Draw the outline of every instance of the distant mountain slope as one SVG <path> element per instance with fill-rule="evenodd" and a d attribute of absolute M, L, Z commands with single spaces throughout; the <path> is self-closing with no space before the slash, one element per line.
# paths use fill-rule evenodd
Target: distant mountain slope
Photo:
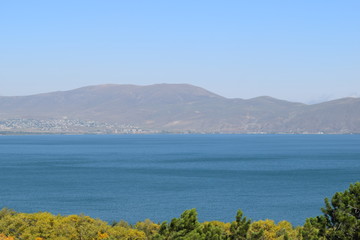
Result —
<path fill-rule="evenodd" d="M 0 97 L 0 119 L 22 118 L 27 119 L 77 119 L 87 121 L 95 121 L 116 124 L 127 124 L 150 130 L 176 132 L 265 133 L 360 133 L 360 98 L 348 98 L 312 105 L 308 105 L 280 100 L 269 97 L 259 97 L 247 100 L 239 99 L 228 99 L 195 86 L 184 84 L 157 84 L 148 86 L 122 85 L 104 85 L 85 87 L 69 91 L 56 92 L 20 97 Z"/>

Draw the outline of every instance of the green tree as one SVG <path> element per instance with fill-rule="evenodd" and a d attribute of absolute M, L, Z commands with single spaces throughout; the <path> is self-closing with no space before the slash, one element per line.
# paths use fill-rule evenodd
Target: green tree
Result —
<path fill-rule="evenodd" d="M 159 234 L 154 237 L 154 239 L 168 239 L 166 240 L 175 239 L 195 239 L 199 236 L 195 230 L 201 225 L 198 221 L 196 209 L 185 210 L 181 215 L 180 218 L 173 218 L 169 225 L 166 222 L 162 223 L 159 230 Z"/>
<path fill-rule="evenodd" d="M 251 222 L 251 220 L 247 220 L 247 218 L 242 216 L 244 215 L 243 214 L 241 210 L 239 210 L 237 211 L 236 220 L 233 222 L 232 223 L 230 229 L 231 235 L 231 239 L 236 240 L 241 240 L 246 239 L 247 233 L 249 229 Z"/>
<path fill-rule="evenodd" d="M 327 231 L 326 235 L 330 239 L 337 239 L 341 240 L 354 239 L 360 239 L 360 182 L 350 185 L 349 189 L 342 192 L 338 192 L 331 198 L 331 203 L 327 197 L 325 200 L 325 208 L 322 208 L 326 221 L 325 220 Z"/>
<path fill-rule="evenodd" d="M 356 182 L 355 184 L 351 184 L 348 190 L 341 192 L 337 192 L 331 199 L 325 198 L 325 207 L 321 209 L 324 215 L 307 219 L 302 230 L 302 235 L 304 239 L 311 239 L 315 240 L 320 239 L 343 240 L 349 240 L 360 239 L 360 182 Z"/>
<path fill-rule="evenodd" d="M 308 218 L 305 223 L 301 230 L 301 234 L 303 239 L 310 240 L 318 240 L 325 239 L 325 235 L 326 231 L 325 222 L 326 220 L 324 216 L 319 216 L 315 218 Z"/>

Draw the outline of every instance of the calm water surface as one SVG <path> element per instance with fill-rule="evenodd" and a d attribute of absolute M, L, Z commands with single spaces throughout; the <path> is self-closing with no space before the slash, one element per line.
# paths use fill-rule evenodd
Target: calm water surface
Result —
<path fill-rule="evenodd" d="M 0 136 L 0 207 L 7 207 L 23 212 L 49 211 L 55 214 L 83 214 L 109 221 L 123 219 L 132 223 L 149 218 L 157 222 L 177 217 L 186 209 L 197 208 L 200 221 L 211 220 L 232 221 L 238 209 L 242 209 L 245 215 L 255 220 L 263 219 L 288 220 L 296 225 L 302 224 L 307 217 L 319 215 L 325 197 L 330 197 L 337 191 L 343 191 L 352 183 L 360 180 L 360 135 L 100 135 L 69 136 L 52 135 L 48 136 Z"/>

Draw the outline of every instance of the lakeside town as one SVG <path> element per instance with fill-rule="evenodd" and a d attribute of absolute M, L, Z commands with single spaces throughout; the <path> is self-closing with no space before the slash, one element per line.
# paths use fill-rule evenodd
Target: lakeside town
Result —
<path fill-rule="evenodd" d="M 148 131 L 132 125 L 122 124 L 116 124 L 106 123 L 94 121 L 88 121 L 76 119 L 46 119 L 48 120 L 41 119 L 37 119 L 18 118 L 14 119 L 0 119 L 0 134 L 135 134 L 156 133 L 153 131 Z"/>

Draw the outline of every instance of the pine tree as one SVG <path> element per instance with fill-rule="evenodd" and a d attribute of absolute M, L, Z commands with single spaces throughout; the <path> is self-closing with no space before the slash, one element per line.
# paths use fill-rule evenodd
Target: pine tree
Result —
<path fill-rule="evenodd" d="M 231 235 L 231 239 L 236 240 L 245 240 L 248 231 L 251 223 L 251 220 L 247 220 L 247 218 L 242 216 L 244 215 L 243 214 L 241 210 L 238 210 L 236 217 L 236 219 L 231 225 L 230 229 Z"/>
<path fill-rule="evenodd" d="M 360 182 L 350 185 L 349 189 L 342 192 L 338 192 L 332 197 L 331 202 L 326 197 L 325 202 L 325 208 L 322 208 L 322 212 L 323 212 L 326 219 L 326 225 L 327 231 L 326 236 L 330 239 L 348 240 L 356 239 L 360 239 Z"/>

